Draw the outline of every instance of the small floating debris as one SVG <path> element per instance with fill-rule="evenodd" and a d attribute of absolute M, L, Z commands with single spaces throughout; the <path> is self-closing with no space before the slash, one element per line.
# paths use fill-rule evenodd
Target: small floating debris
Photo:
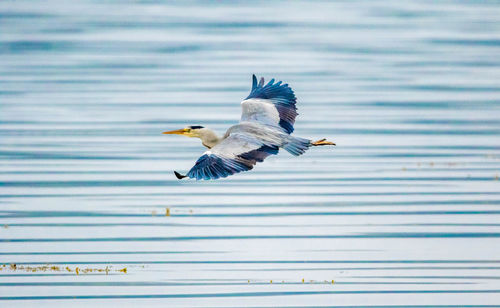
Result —
<path fill-rule="evenodd" d="M 0 271 L 19 271 L 30 272 L 34 273 L 37 272 L 60 272 L 65 271 L 70 273 L 74 273 L 77 275 L 93 273 L 104 273 L 107 275 L 111 272 L 119 272 L 127 274 L 127 269 L 126 267 L 119 269 L 113 269 L 112 266 L 107 266 L 104 268 L 85 268 L 75 267 L 74 269 L 69 267 L 70 266 L 63 267 L 52 265 L 30 266 L 18 265 L 13 263 L 11 264 L 4 264 L 0 265 Z"/>
<path fill-rule="evenodd" d="M 165 211 L 165 216 L 170 216 L 170 208 L 167 207 Z"/>
<path fill-rule="evenodd" d="M 306 282 L 305 278 L 302 278 L 301 283 L 304 284 L 304 283 L 311 284 L 335 284 L 335 280 L 331 279 L 319 280 L 307 280 Z M 247 284 L 255 284 L 260 285 L 268 283 L 269 284 L 276 284 L 276 281 L 271 279 L 272 280 L 267 280 L 261 281 L 263 280 L 257 281 L 246 280 Z M 281 284 L 295 284 L 300 283 L 300 281 L 298 282 L 294 280 L 290 281 L 282 280 L 277 280 L 278 285 L 281 281 Z M 126 269 L 125 272 L 126 274 Z"/>

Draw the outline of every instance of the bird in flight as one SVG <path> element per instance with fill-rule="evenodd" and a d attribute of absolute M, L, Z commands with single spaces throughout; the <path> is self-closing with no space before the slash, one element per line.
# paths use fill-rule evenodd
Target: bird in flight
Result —
<path fill-rule="evenodd" d="M 174 173 L 179 180 L 187 177 L 199 180 L 208 180 L 222 178 L 244 171 L 251 170 L 257 162 L 261 162 L 269 156 L 277 154 L 281 147 L 293 155 L 298 156 L 305 153 L 310 147 L 315 146 L 335 145 L 334 143 L 323 139 L 314 142 L 308 139 L 297 137 L 291 135 L 294 130 L 293 126 L 297 115 L 296 98 L 292 89 L 280 81 L 275 83 L 273 78 L 266 85 L 262 77 L 258 83 L 257 78 L 253 75 L 251 92 L 246 99 L 241 102 L 242 108 L 242 114 L 239 124 L 230 127 L 221 138 L 215 132 L 202 126 L 189 126 L 182 129 L 164 132 L 162 134 L 177 134 L 189 137 L 196 137 L 201 139 L 203 145 L 209 149 L 200 157 L 185 176 L 174 170 Z"/>

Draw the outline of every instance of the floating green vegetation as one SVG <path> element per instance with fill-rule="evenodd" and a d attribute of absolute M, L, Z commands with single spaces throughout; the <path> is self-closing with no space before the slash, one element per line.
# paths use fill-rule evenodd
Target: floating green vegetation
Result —
<path fill-rule="evenodd" d="M 4 264 L 0 265 L 0 271 L 14 271 L 33 272 L 31 273 L 40 272 L 65 272 L 74 273 L 77 275 L 95 273 L 104 273 L 107 275 L 113 272 L 117 272 L 127 274 L 127 268 L 116 269 L 111 266 L 107 266 L 103 268 L 76 267 L 72 268 L 68 266 L 62 267 L 64 266 L 48 265 L 35 266 L 23 265 L 18 265 L 14 263 L 9 264 Z"/>

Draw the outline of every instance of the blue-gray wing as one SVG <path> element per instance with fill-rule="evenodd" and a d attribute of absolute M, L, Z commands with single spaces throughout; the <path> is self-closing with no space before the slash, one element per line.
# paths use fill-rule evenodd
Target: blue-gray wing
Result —
<path fill-rule="evenodd" d="M 240 133 L 229 134 L 229 136 L 211 149 L 207 151 L 198 159 L 196 163 L 187 174 L 187 176 L 198 180 L 202 179 L 206 180 L 215 179 L 228 176 L 239 172 L 251 170 L 257 162 L 261 162 L 270 155 L 277 154 L 279 150 L 279 146 L 272 144 L 265 144 L 260 140 L 248 134 Z"/>
<path fill-rule="evenodd" d="M 274 126 L 290 134 L 294 131 L 293 126 L 297 115 L 296 98 L 293 91 L 288 85 L 281 82 L 274 83 L 274 78 L 264 86 L 264 78 L 261 78 L 259 83 L 257 83 L 257 77 L 253 75 L 252 89 L 248 97 L 242 103 L 242 112 L 241 121 L 245 121 L 256 122 L 268 125 Z"/>

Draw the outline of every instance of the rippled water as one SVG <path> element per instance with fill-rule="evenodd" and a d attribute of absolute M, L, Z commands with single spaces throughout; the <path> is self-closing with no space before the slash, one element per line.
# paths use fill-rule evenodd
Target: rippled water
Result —
<path fill-rule="evenodd" d="M 78 306 L 101 305 L 237 307 L 246 306 L 451 307 L 500 307 L 500 7 L 496 1 L 430 2 L 377 1 L 303 2 L 170 2 L 144 1 L 133 4 L 108 1 L 1 1 L 0 6 L 0 210 L 0 267 L 0 306 Z M 163 131 L 201 124 L 222 132 L 240 119 L 240 102 L 249 92 L 252 73 L 289 82 L 298 96 L 299 113 L 295 134 L 313 139 L 327 137 L 337 143 L 337 148 L 315 148 L 298 158 L 283 152 L 258 165 L 253 171 L 217 181 L 178 181 L 171 171 L 187 171 L 204 150 L 198 140 L 159 134 Z"/>

